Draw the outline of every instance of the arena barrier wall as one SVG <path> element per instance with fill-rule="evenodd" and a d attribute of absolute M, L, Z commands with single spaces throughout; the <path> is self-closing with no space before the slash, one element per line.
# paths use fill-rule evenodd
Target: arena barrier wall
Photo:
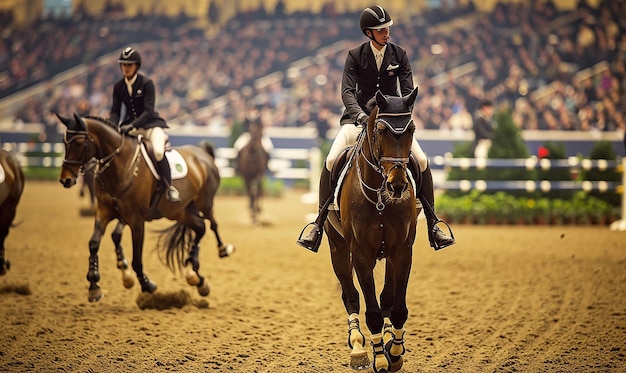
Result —
<path fill-rule="evenodd" d="M 564 181 L 528 180 L 441 180 L 434 186 L 439 189 L 468 191 L 475 189 L 480 191 L 493 190 L 522 190 L 530 192 L 538 191 L 545 192 L 552 190 L 577 190 L 587 192 L 596 191 L 603 192 L 614 191 L 622 196 L 621 205 L 621 219 L 612 223 L 610 227 L 611 230 L 626 231 L 626 157 L 616 161 L 600 159 L 582 159 L 572 156 L 565 159 L 549 159 L 533 156 L 529 158 L 513 159 L 465 158 L 455 158 L 449 156 L 437 156 L 432 159 L 433 165 L 446 169 L 452 167 L 467 170 L 471 168 L 482 170 L 489 168 L 524 168 L 528 170 L 539 169 L 546 171 L 556 168 L 568 168 L 572 170 L 585 170 L 596 169 L 600 170 L 617 169 L 622 175 L 622 182 L 606 181 Z"/>

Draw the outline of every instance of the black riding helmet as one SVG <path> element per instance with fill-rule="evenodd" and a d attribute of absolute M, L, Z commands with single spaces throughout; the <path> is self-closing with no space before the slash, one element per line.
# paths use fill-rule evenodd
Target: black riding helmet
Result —
<path fill-rule="evenodd" d="M 375 42 L 379 43 L 371 37 L 367 35 L 366 30 L 379 29 L 390 27 L 393 23 L 393 22 L 389 14 L 385 9 L 380 6 L 376 5 L 364 9 L 360 17 L 360 26 L 363 34 L 367 36 Z"/>
<path fill-rule="evenodd" d="M 137 50 L 131 47 L 127 47 L 122 50 L 118 59 L 118 63 L 122 64 L 122 63 L 126 64 L 137 63 L 139 68 L 141 65 L 141 56 Z"/>

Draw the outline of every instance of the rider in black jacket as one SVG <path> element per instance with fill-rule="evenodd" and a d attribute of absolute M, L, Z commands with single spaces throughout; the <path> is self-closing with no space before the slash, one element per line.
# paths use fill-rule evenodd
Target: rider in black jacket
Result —
<path fill-rule="evenodd" d="M 127 47 L 122 50 L 118 60 L 123 76 L 124 77 L 115 83 L 113 91 L 112 105 L 108 119 L 117 126 L 120 121 L 123 104 L 125 111 L 125 115 L 121 122 L 120 131 L 124 134 L 136 135 L 140 133 L 151 141 L 157 162 L 157 168 L 167 192 L 167 197 L 170 202 L 180 202 L 180 196 L 178 191 L 171 183 L 171 172 L 168 161 L 165 157 L 165 145 L 167 137 L 163 129 L 168 127 L 165 121 L 155 110 L 155 86 L 153 81 L 138 72 L 141 65 L 141 57 L 138 51 L 131 47 Z"/>
<path fill-rule="evenodd" d="M 384 95 L 407 96 L 414 88 L 412 71 L 405 48 L 389 42 L 390 26 L 394 23 L 387 11 L 380 6 L 372 6 L 363 10 L 360 17 L 361 32 L 371 40 L 349 51 L 344 66 L 341 94 L 345 109 L 340 121 L 341 127 L 331 147 L 321 174 L 319 193 L 319 215 L 315 222 L 311 223 L 313 229 L 306 235 L 297 239 L 297 244 L 317 253 L 322 239 L 323 225 L 328 213 L 326 201 L 332 197 L 333 189 L 330 180 L 330 171 L 337 157 L 343 149 L 354 144 L 359 133 L 366 125 L 370 111 L 366 105 L 379 89 Z M 431 247 L 442 248 L 455 244 L 455 240 L 436 226 L 437 221 L 434 211 L 434 189 L 432 176 L 427 157 L 414 138 L 411 150 L 414 158 L 409 167 L 414 175 L 421 171 L 422 183 L 418 198 L 424 207 Z"/>

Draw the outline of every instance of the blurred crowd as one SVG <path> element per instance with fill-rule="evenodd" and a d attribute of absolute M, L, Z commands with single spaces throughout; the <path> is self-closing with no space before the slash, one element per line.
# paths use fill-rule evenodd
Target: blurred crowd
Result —
<path fill-rule="evenodd" d="M 37 83 L 47 82 L 45 97 L 29 100 L 15 120 L 26 122 L 56 123 L 49 115 L 51 109 L 66 115 L 75 112 L 106 117 L 110 106 L 112 83 L 121 77 L 115 60 L 100 67 L 95 58 L 107 53 L 116 55 L 127 42 L 137 47 L 143 56 L 142 71 L 157 83 L 157 109 L 163 118 L 186 125 L 230 128 L 244 117 L 247 108 L 258 110 L 267 126 L 292 127 L 315 126 L 322 138 L 329 128 L 337 126 L 342 107 L 340 96 L 341 75 L 347 49 L 366 40 L 358 26 L 359 13 L 338 13 L 328 4 L 320 14 L 302 13 L 286 15 L 280 13 L 250 12 L 233 17 L 218 33 L 208 35 L 194 20 L 181 16 L 177 19 L 141 16 L 127 19 L 119 9 L 109 9 L 99 17 L 89 17 L 79 10 L 69 19 L 42 19 L 25 31 L 3 26 L 0 47 L 0 98 Z M 626 87 L 626 3 L 604 0 L 596 7 L 590 7 L 582 0 L 575 11 L 559 11 L 549 0 L 518 4 L 498 3 L 490 13 L 477 13 L 471 5 L 453 12 L 429 11 L 408 21 L 397 15 L 391 30 L 392 40 L 406 48 L 413 67 L 415 82 L 420 91 L 414 112 L 417 128 L 436 130 L 471 131 L 472 114 L 481 100 L 490 99 L 500 108 L 511 108 L 516 126 L 524 130 L 557 130 L 612 131 L 625 129 Z M 87 72 L 58 85 L 51 84 L 51 76 L 82 63 L 88 65 Z M 10 25 L 10 13 L 1 13 L 1 25 Z"/>

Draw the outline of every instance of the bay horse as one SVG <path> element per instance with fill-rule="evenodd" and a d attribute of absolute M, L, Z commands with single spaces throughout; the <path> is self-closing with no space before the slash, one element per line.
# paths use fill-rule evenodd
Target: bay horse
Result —
<path fill-rule="evenodd" d="M 259 119 L 251 122 L 249 126 L 250 141 L 237 153 L 237 171 L 244 180 L 245 187 L 249 200 L 249 207 L 251 214 L 253 225 L 258 224 L 258 215 L 261 211 L 260 202 L 263 192 L 263 180 L 265 173 L 268 168 L 269 156 L 263 147 L 262 143 L 263 131 L 263 126 Z"/>
<path fill-rule="evenodd" d="M 5 275 L 10 268 L 10 262 L 5 257 L 5 240 L 9 233 L 9 229 L 13 226 L 13 221 L 15 217 L 17 208 L 25 186 L 25 178 L 21 166 L 13 154 L 3 149 L 0 149 L 0 275 Z"/>
<path fill-rule="evenodd" d="M 325 225 L 330 248 L 332 266 L 342 288 L 342 299 L 348 315 L 348 346 L 352 349 L 350 367 L 356 370 L 372 368 L 376 373 L 400 370 L 403 364 L 404 344 L 404 325 L 408 317 L 406 294 L 412 262 L 412 248 L 416 234 L 418 209 L 416 203 L 416 190 L 420 181 L 411 182 L 407 169 L 415 126 L 412 120 L 412 107 L 417 95 L 417 88 L 406 97 L 385 96 L 379 91 L 375 96 L 375 106 L 368 119 L 367 125 L 359 135 L 349 154 L 338 198 L 338 210 L 331 211 Z M 359 318 L 360 307 L 359 294 L 353 279 L 353 270 L 357 276 L 365 302 L 365 322 L 371 334 L 371 344 L 373 348 L 373 364 L 369 359 L 365 346 L 365 338 L 360 329 Z M 374 270 L 376 263 L 385 258 L 385 277 L 379 303 L 376 297 Z"/>
<path fill-rule="evenodd" d="M 224 245 L 219 235 L 213 209 L 214 198 L 220 183 L 219 172 L 215 164 L 213 149 L 210 145 L 198 146 L 187 145 L 175 148 L 182 157 L 187 168 L 187 176 L 173 181 L 181 194 L 181 202 L 171 203 L 157 191 L 159 183 L 149 168 L 153 166 L 143 154 L 141 138 L 120 134 L 114 125 L 101 118 L 91 117 L 79 117 L 76 113 L 72 119 L 56 115 L 67 128 L 64 137 L 66 152 L 60 174 L 60 182 L 65 188 L 73 187 L 79 174 L 84 173 L 84 167 L 92 158 L 96 158 L 95 179 L 95 193 L 96 197 L 94 230 L 89 241 L 90 258 L 87 279 L 90 284 L 88 298 L 90 302 L 98 301 L 103 295 L 98 283 L 100 277 L 99 272 L 98 251 L 102 237 L 109 222 L 117 218 L 118 222 L 113 235 L 118 256 L 118 268 L 124 259 L 119 242 L 124 224 L 131 229 L 133 253 L 132 266 L 143 292 L 155 292 L 157 285 L 148 278 L 143 269 L 142 256 L 146 222 L 164 217 L 175 221 L 174 225 L 161 232 L 158 248 L 170 270 L 185 269 L 188 284 L 196 286 L 200 295 L 207 296 L 210 290 L 207 281 L 199 273 L 199 243 L 206 232 L 205 219 L 210 220 L 210 228 L 214 232 L 221 258 L 235 251 L 232 245 Z"/>

